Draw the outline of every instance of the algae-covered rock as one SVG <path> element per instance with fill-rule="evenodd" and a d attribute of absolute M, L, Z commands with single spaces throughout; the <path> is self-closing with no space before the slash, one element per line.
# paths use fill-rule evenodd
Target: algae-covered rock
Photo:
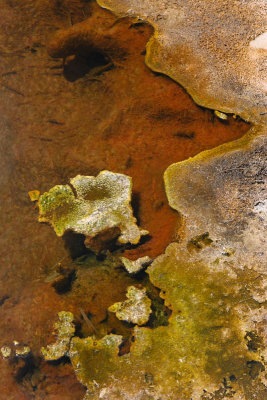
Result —
<path fill-rule="evenodd" d="M 46 360 L 56 360 L 62 357 L 68 353 L 71 338 L 73 337 L 75 331 L 75 327 L 73 323 L 74 316 L 71 312 L 62 311 L 58 313 L 58 321 L 54 325 L 54 327 L 57 332 L 57 338 L 56 342 L 47 346 L 46 348 L 44 347 L 41 348 L 41 352 Z"/>
<path fill-rule="evenodd" d="M 90 337 L 83 339 L 76 337 L 73 338 L 71 342 L 69 353 L 70 358 L 78 378 L 82 384 L 88 387 L 88 389 L 92 389 L 100 384 L 104 384 L 109 381 L 113 373 L 118 367 L 118 361 L 119 347 L 122 342 L 122 336 L 110 334 L 97 341 Z M 96 377 L 97 375 L 97 380 L 93 379 Z"/>
<path fill-rule="evenodd" d="M 1 353 L 3 358 L 10 358 L 14 359 L 14 357 L 26 358 L 30 356 L 31 354 L 31 348 L 27 345 L 20 345 L 18 341 L 14 340 L 12 346 L 12 347 L 6 345 L 1 347 L 0 352 Z"/>
<path fill-rule="evenodd" d="M 83 176 L 79 175 L 69 181 L 75 190 L 75 194 L 70 185 L 57 185 L 41 196 L 39 200 L 39 222 L 50 222 L 57 235 L 62 236 L 65 231 L 69 230 L 94 238 L 110 232 L 109 239 L 118 237 L 118 243 L 128 243 L 137 244 L 142 236 L 148 234 L 148 232 L 138 228 L 130 205 L 132 185 L 131 178 L 125 175 L 106 171 L 102 171 L 97 177 L 91 176 Z"/>
<path fill-rule="evenodd" d="M 33 202 L 38 201 L 38 200 L 40 196 L 40 191 L 38 190 L 31 190 L 33 191 L 29 191 L 28 194 L 30 198 L 31 201 Z"/>
<path fill-rule="evenodd" d="M 31 348 L 29 346 L 25 345 L 24 346 L 20 346 L 15 350 L 15 354 L 17 357 L 21 357 L 24 358 L 29 356 L 31 352 Z"/>
<path fill-rule="evenodd" d="M 135 274 L 141 271 L 142 270 L 152 262 L 151 258 L 149 256 L 146 256 L 139 258 L 136 260 L 132 261 L 125 257 L 120 257 L 121 262 L 122 260 L 123 265 L 127 271 L 128 272 L 131 274 Z"/>
<path fill-rule="evenodd" d="M 8 346 L 4 345 L 6 346 L 2 346 L 0 350 L 3 358 L 7 358 L 11 357 L 12 351 L 12 349 Z"/>
<path fill-rule="evenodd" d="M 88 389 L 87 398 L 98 399 L 129 399 L 195 400 L 220 399 L 228 397 L 235 393 L 236 399 L 264 399 L 264 387 L 260 381 L 264 370 L 260 332 L 247 334 L 250 328 L 251 311 L 258 320 L 264 315 L 262 301 L 264 293 L 261 275 L 248 268 L 240 270 L 227 261 L 223 255 L 219 257 L 212 245 L 200 252 L 193 253 L 187 252 L 177 244 L 172 244 L 167 248 L 166 253 L 158 257 L 147 269 L 151 282 L 161 290 L 161 295 L 166 304 L 172 311 L 168 326 L 159 326 L 153 329 L 146 327 L 135 327 L 133 333 L 134 339 L 131 344 L 130 353 L 119 355 L 122 338 L 116 335 L 109 335 L 98 341 L 88 338 L 84 339 L 76 338 L 72 339 L 70 357 L 78 378 Z"/>
<path fill-rule="evenodd" d="M 129 322 L 139 325 L 144 325 L 149 319 L 151 312 L 151 301 L 146 295 L 146 289 L 139 289 L 134 286 L 130 286 L 127 291 L 126 298 L 127 296 L 128 300 L 121 302 L 116 303 L 109 307 L 109 311 L 114 312 L 118 319 Z"/>

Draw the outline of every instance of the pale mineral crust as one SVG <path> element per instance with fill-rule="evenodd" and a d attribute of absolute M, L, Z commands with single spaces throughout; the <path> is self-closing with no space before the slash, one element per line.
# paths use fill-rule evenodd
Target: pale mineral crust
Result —
<path fill-rule="evenodd" d="M 267 198 L 267 171 L 266 167 L 267 149 L 266 128 L 254 128 L 250 133 L 239 140 L 199 154 L 195 157 L 172 165 L 166 170 L 164 177 L 167 196 L 170 206 L 180 212 L 184 221 L 184 233 L 180 238 L 186 246 L 192 246 L 198 237 L 204 234 L 208 235 L 210 241 L 215 243 L 220 252 L 232 255 L 241 267 L 246 264 L 260 272 L 264 272 L 266 268 L 267 245 L 266 240 L 267 216 L 266 210 Z"/>
<path fill-rule="evenodd" d="M 148 322 L 151 311 L 152 313 L 151 306 L 151 301 L 146 295 L 146 289 L 139 289 L 134 286 L 130 286 L 128 289 L 126 294 L 127 300 L 123 302 L 118 302 L 109 307 L 109 311 L 114 312 L 118 319 L 135 324 L 139 325 L 143 325 Z"/>
<path fill-rule="evenodd" d="M 31 354 L 31 349 L 29 346 L 25 345 L 20 345 L 18 341 L 14 340 L 13 342 L 13 346 L 12 347 L 8 346 L 2 346 L 0 350 L 1 353 L 3 358 L 10 358 L 14 359 L 14 357 L 18 357 L 25 358 L 29 357 Z M 13 347 L 14 345 L 15 347 L 15 348 Z"/>
<path fill-rule="evenodd" d="M 139 258 L 136 260 L 132 261 L 125 257 L 120 257 L 120 259 L 123 264 L 123 265 L 127 271 L 128 272 L 131 274 L 135 274 L 141 271 L 152 262 L 151 258 L 149 256 L 145 256 L 140 258 Z"/>
<path fill-rule="evenodd" d="M 261 37 L 266 30 L 266 2 L 262 0 L 245 1 L 241 0 L 191 0 L 177 1 L 155 0 L 97 0 L 100 5 L 113 11 L 121 16 L 130 16 L 138 20 L 146 21 L 154 26 L 155 31 L 147 46 L 146 64 L 153 70 L 166 74 L 183 86 L 198 104 L 209 108 L 239 115 L 243 118 L 252 122 L 259 122 L 265 118 L 267 101 L 266 94 L 266 51 Z"/>
<path fill-rule="evenodd" d="M 58 313 L 58 321 L 54 324 L 54 328 L 57 332 L 57 338 L 56 342 L 49 345 L 41 348 L 41 352 L 44 358 L 49 361 L 57 360 L 63 356 L 67 355 L 69 349 L 70 341 L 73 336 L 75 331 L 75 327 L 73 321 L 74 318 L 71 312 L 62 311 Z"/>
<path fill-rule="evenodd" d="M 75 194 L 70 185 L 57 185 L 41 196 L 38 203 L 39 207 L 39 222 L 50 222 L 57 235 L 62 236 L 67 230 L 86 235 L 89 239 L 103 235 L 106 240 L 118 237 L 118 242 L 136 244 L 138 243 L 142 235 L 147 235 L 148 231 L 140 229 L 136 224 L 136 219 L 133 215 L 132 209 L 130 204 L 131 198 L 132 183 L 130 177 L 126 175 L 107 171 L 101 171 L 97 177 L 91 176 L 83 176 L 79 175 L 69 181 L 75 190 Z"/>
<path fill-rule="evenodd" d="M 9 346 L 2 346 L 0 350 L 2 355 L 2 357 L 7 358 L 9 358 L 11 356 L 12 350 Z"/>

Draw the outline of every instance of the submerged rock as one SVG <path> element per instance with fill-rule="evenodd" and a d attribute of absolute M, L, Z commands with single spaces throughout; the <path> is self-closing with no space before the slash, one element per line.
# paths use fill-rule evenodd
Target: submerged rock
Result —
<path fill-rule="evenodd" d="M 40 196 L 40 191 L 38 190 L 31 190 L 33 191 L 29 191 L 28 194 L 30 198 L 31 201 L 33 202 L 38 201 L 38 200 Z"/>
<path fill-rule="evenodd" d="M 8 358 L 10 357 L 12 353 L 12 349 L 8 346 L 2 346 L 0 350 L 3 358 Z"/>
<path fill-rule="evenodd" d="M 123 265 L 127 271 L 128 272 L 131 274 L 135 274 L 141 271 L 142 270 L 152 262 L 151 258 L 149 256 L 146 256 L 139 258 L 136 260 L 132 261 L 125 257 L 120 257 L 121 262 L 122 260 Z"/>
<path fill-rule="evenodd" d="M 91 176 L 83 176 L 79 175 L 69 181 L 75 190 L 75 194 L 70 185 L 57 185 L 41 196 L 39 200 L 39 222 L 50 222 L 57 235 L 62 236 L 67 230 L 71 230 L 77 233 L 83 234 L 87 236 L 86 243 L 88 247 L 99 248 L 98 244 L 92 243 L 92 239 L 96 239 L 105 243 L 113 239 L 118 238 L 118 242 L 122 244 L 125 243 L 138 244 L 142 235 L 147 235 L 148 231 L 140 229 L 136 224 L 136 219 L 133 215 L 132 209 L 130 205 L 132 185 L 131 178 L 125 175 L 106 171 L 102 171 L 97 177 Z"/>
<path fill-rule="evenodd" d="M 31 352 L 31 348 L 29 346 L 25 345 L 26 346 L 21 346 L 17 348 L 16 347 L 15 354 L 18 357 L 27 357 L 29 356 Z"/>
<path fill-rule="evenodd" d="M 14 339 L 13 344 L 15 347 L 6 346 L 2 346 L 0 350 L 1 353 L 3 358 L 14 358 L 14 356 L 16 357 L 27 358 L 31 353 L 31 349 L 29 346 L 25 345 L 19 345 L 19 342 L 15 340 Z"/>
<path fill-rule="evenodd" d="M 56 360 L 62 357 L 68 353 L 71 338 L 73 337 L 75 331 L 75 327 L 73 323 L 74 316 L 71 312 L 62 311 L 58 313 L 58 321 L 54 325 L 55 330 L 57 330 L 57 338 L 56 342 L 47 346 L 46 348 L 44 347 L 41 348 L 41 352 L 45 359 L 50 361 L 51 360 Z"/>
<path fill-rule="evenodd" d="M 129 299 L 123 302 L 118 302 L 110 306 L 108 310 L 115 313 L 118 319 L 129 322 L 139 325 L 143 325 L 148 322 L 151 311 L 151 301 L 146 295 L 146 289 L 139 289 L 134 286 L 130 286 L 127 291 L 126 297 Z"/>

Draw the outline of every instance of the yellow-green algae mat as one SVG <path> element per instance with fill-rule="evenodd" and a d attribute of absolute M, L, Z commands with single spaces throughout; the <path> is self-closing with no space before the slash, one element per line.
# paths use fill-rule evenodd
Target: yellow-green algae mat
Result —
<path fill-rule="evenodd" d="M 263 400 L 266 396 L 263 338 L 262 334 L 266 296 L 264 289 L 263 259 L 256 242 L 250 255 L 245 258 L 243 250 L 246 245 L 246 234 L 249 238 L 255 227 L 264 216 L 251 211 L 256 203 L 264 204 L 265 193 L 263 160 L 266 156 L 266 137 L 261 130 L 255 129 L 239 141 L 201 154 L 190 160 L 173 165 L 166 171 L 165 180 L 169 202 L 174 206 L 175 196 L 180 199 L 174 207 L 179 210 L 180 204 L 184 214 L 188 216 L 186 233 L 179 243 L 170 244 L 163 255 L 159 256 L 147 269 L 151 282 L 161 290 L 161 296 L 172 312 L 168 326 L 162 326 L 152 329 L 148 327 L 135 327 L 129 354 L 118 355 L 123 339 L 120 335 L 108 335 L 99 340 L 75 337 L 71 340 L 69 356 L 78 378 L 87 388 L 86 399 L 197 400 L 205 400 L 230 398 L 238 400 Z M 213 221 L 209 212 L 217 214 L 221 204 L 218 200 L 219 192 L 224 196 L 225 186 L 233 183 L 243 206 L 239 211 L 237 199 L 232 203 L 230 198 L 224 215 L 221 211 Z M 225 236 L 225 229 L 221 229 L 220 220 L 225 224 L 230 223 L 225 216 L 230 215 L 234 229 L 238 234 L 228 231 L 229 237 Z M 193 185 L 194 175 L 204 170 L 202 178 Z M 205 210 L 202 196 L 209 196 L 210 206 Z M 210 232 L 202 231 L 206 227 L 200 224 L 206 219 Z M 182 206 L 187 194 L 192 201 Z M 244 212 L 247 224 L 241 219 Z M 197 216 L 201 209 L 204 216 Z M 256 233 L 262 234 L 262 226 Z M 224 180 L 215 175 L 224 175 Z"/>
<path fill-rule="evenodd" d="M 97 341 L 94 336 L 85 338 L 70 337 L 68 353 L 79 381 L 88 388 L 85 399 L 124 400 L 192 400 L 216 400 L 230 398 L 237 400 L 262 400 L 266 398 L 263 329 L 266 294 L 264 288 L 264 249 L 264 226 L 267 217 L 262 212 L 266 203 L 266 136 L 263 130 L 255 128 L 245 137 L 234 143 L 225 145 L 169 167 L 165 174 L 166 191 L 171 206 L 182 212 L 185 226 L 184 235 L 179 238 L 179 243 L 173 243 L 168 246 L 165 253 L 154 260 L 147 270 L 151 283 L 160 289 L 160 294 L 166 305 L 172 312 L 167 325 L 154 328 L 134 326 L 130 352 L 120 356 L 120 349 L 123 342 L 123 336 L 110 334 Z M 254 231 L 257 234 L 254 243 L 251 239 Z M 249 252 L 249 242 L 252 247 Z"/>
<path fill-rule="evenodd" d="M 165 303 L 172 311 L 168 326 L 161 326 L 154 329 L 139 327 L 134 327 L 134 341 L 131 346 L 130 353 L 120 356 L 118 355 L 122 337 L 117 335 L 108 335 L 98 341 L 91 337 L 83 339 L 77 337 L 72 339 L 69 354 L 78 379 L 88 388 L 86 399 L 201 399 L 217 399 L 228 397 L 250 399 L 264 399 L 264 388 L 260 380 L 260 374 L 264 368 L 259 353 L 262 345 L 260 341 L 253 347 L 249 348 L 245 330 L 243 329 L 241 319 L 248 308 L 256 312 L 262 306 L 253 297 L 256 287 L 261 287 L 261 280 L 256 272 L 246 269 L 238 272 L 225 261 L 226 257 L 211 260 L 209 264 L 180 250 L 178 244 L 170 244 L 164 255 L 158 257 L 147 270 L 152 283 L 161 289 L 161 296 L 165 299 Z M 239 393 L 237 397 L 233 396 L 235 392 Z M 210 395 L 217 390 L 217 395 Z"/>
<path fill-rule="evenodd" d="M 126 243 L 137 244 L 142 236 L 148 234 L 148 231 L 140 229 L 138 227 L 130 205 L 132 188 L 132 182 L 130 177 L 126 175 L 107 171 L 101 171 L 97 177 L 91 176 L 83 176 L 79 175 L 70 180 L 71 185 L 57 185 L 39 197 L 39 222 L 50 222 L 57 235 L 62 236 L 67 230 L 71 230 L 77 233 L 83 234 L 89 237 L 94 237 L 109 230 L 118 229 L 118 243 Z"/>

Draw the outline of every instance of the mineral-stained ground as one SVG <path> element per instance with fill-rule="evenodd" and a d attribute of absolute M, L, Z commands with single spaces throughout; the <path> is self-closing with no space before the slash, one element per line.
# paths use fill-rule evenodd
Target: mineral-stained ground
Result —
<path fill-rule="evenodd" d="M 196 192 L 197 182 L 192 181 L 192 204 L 187 197 L 182 181 L 178 179 L 185 209 L 173 206 L 168 189 L 165 195 L 163 173 L 170 165 L 194 156 L 201 152 L 242 137 L 250 126 L 238 118 L 228 117 L 227 121 L 218 119 L 211 111 L 197 106 L 183 88 L 166 76 L 151 71 L 144 62 L 147 43 L 153 32 L 151 26 L 136 20 L 116 16 L 98 6 L 93 0 L 24 0 L 0 0 L 1 14 L 0 77 L 1 179 L 0 347 L 9 346 L 12 350 L 12 358 L 0 358 L 0 399 L 74 400 L 83 398 L 86 390 L 77 377 L 91 390 L 98 389 L 91 395 L 109 399 L 139 399 L 153 399 L 168 396 L 168 387 L 176 388 L 174 394 L 185 400 L 201 391 L 204 400 L 226 398 L 262 400 L 264 396 L 262 380 L 264 375 L 262 333 L 263 282 L 259 264 L 261 242 L 253 240 L 253 248 L 259 257 L 237 266 L 233 247 L 222 249 L 226 225 L 240 216 L 229 204 L 234 188 L 239 204 L 249 209 L 248 220 L 263 224 L 264 201 L 260 187 L 264 185 L 263 148 L 251 146 L 251 155 L 242 166 L 242 157 L 231 161 L 233 175 L 228 168 L 225 181 L 221 179 L 216 196 L 212 197 L 212 181 L 221 171 L 225 158 L 213 163 L 208 171 L 210 194 L 216 207 L 221 206 L 224 227 L 204 229 L 200 215 L 194 215 L 193 203 L 199 206 L 203 197 Z M 38 209 L 30 200 L 29 191 L 38 190 L 42 193 L 59 184 L 65 185 L 76 175 L 97 175 L 102 169 L 130 175 L 133 181 L 133 209 L 139 225 L 150 232 L 150 237 L 144 238 L 139 246 L 126 246 L 107 256 L 94 256 L 85 249 L 82 236 L 68 232 L 60 239 L 48 225 L 38 223 Z M 144 287 L 152 303 L 152 313 L 147 327 L 134 328 L 107 311 L 112 304 L 124 301 L 129 286 Z M 44 361 L 39 349 L 55 342 L 53 327 L 59 311 L 73 312 L 76 329 L 70 352 L 71 366 L 68 356 L 53 362 Z M 111 372 L 125 383 L 125 393 L 117 393 L 121 386 L 108 387 L 111 377 L 109 366 L 102 363 L 101 374 L 97 374 L 99 363 L 84 377 L 75 372 L 78 347 L 87 344 L 90 358 L 93 345 L 100 351 L 111 343 Z M 134 260 L 143 256 L 158 257 L 147 270 L 135 276 L 129 275 L 117 258 L 122 255 Z M 238 226 L 241 243 L 245 232 L 250 240 L 254 232 L 261 239 L 263 227 L 254 231 L 243 220 Z M 16 356 L 14 340 L 30 347 L 31 353 L 26 358 Z M 218 219 L 211 206 L 206 213 L 210 225 Z M 197 168 L 198 158 L 195 165 L 203 187 L 205 167 Z M 180 211 L 183 216 L 169 207 L 168 200 L 172 206 Z M 256 179 L 255 190 L 251 192 L 250 187 Z M 185 225 L 186 218 L 191 218 L 191 225 Z M 220 340 L 224 343 L 224 347 L 217 347 Z M 183 243 L 187 249 L 182 255 Z M 218 202 L 221 191 L 223 200 Z"/>

